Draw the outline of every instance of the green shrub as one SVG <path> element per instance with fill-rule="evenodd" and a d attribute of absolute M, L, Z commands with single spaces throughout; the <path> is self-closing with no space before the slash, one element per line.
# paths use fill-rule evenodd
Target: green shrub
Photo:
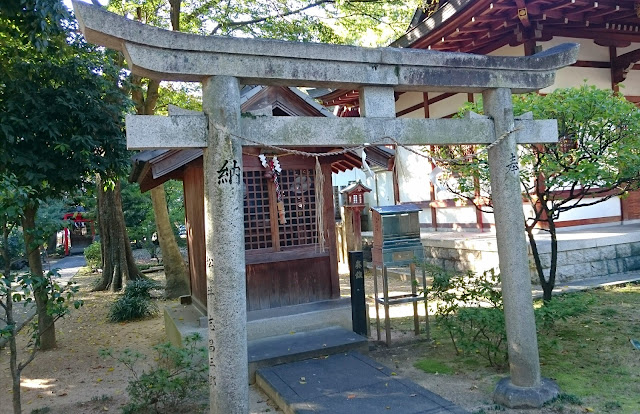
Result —
<path fill-rule="evenodd" d="M 55 249 L 55 255 L 59 257 L 64 257 L 65 251 L 65 250 L 64 246 L 60 245 L 62 246 L 57 246 Z M 85 257 L 86 259 L 86 256 Z"/>
<path fill-rule="evenodd" d="M 427 292 L 430 302 L 436 305 L 435 320 L 449 335 L 457 354 L 477 354 L 487 359 L 491 366 L 504 366 L 507 360 L 506 334 L 501 291 L 499 289 L 499 276 L 492 272 L 486 272 L 481 275 L 475 275 L 471 273 L 454 275 L 436 267 L 429 266 L 426 270 L 433 276 L 433 285 Z"/>
<path fill-rule="evenodd" d="M 156 283 L 147 279 L 137 279 L 127 284 L 123 295 L 118 298 L 111 306 L 108 316 L 109 320 L 113 322 L 119 322 L 140 319 L 157 314 L 158 310 L 157 306 L 151 299 L 150 291 L 158 286 Z"/>
<path fill-rule="evenodd" d="M 158 312 L 157 306 L 151 300 L 139 297 L 130 297 L 123 295 L 112 304 L 108 316 L 109 320 L 113 322 L 120 322 L 139 319 L 154 315 Z"/>
<path fill-rule="evenodd" d="M 569 318 L 586 313 L 590 305 L 594 303 L 594 299 L 589 293 L 582 293 L 580 294 L 574 294 L 558 295 L 535 310 L 535 316 L 538 329 L 548 332 L 553 328 L 556 322 L 560 320 L 565 321 Z"/>
<path fill-rule="evenodd" d="M 424 265 L 425 269 L 433 278 L 432 286 L 427 292 L 428 298 L 435 306 L 435 322 L 448 333 L 457 354 L 476 354 L 486 359 L 491 366 L 503 367 L 507 361 L 507 344 L 502 295 L 499 276 L 492 272 L 486 272 L 481 275 L 476 275 L 470 272 L 463 274 L 452 274 L 436 266 Z M 590 294 L 577 295 L 572 294 L 557 296 L 534 311 L 537 329 L 548 331 L 553 328 L 556 322 L 585 313 L 594 300 Z"/>
<path fill-rule="evenodd" d="M 84 249 L 84 254 L 87 265 L 93 270 L 96 270 L 102 266 L 101 246 L 100 242 L 94 242 Z"/>
<path fill-rule="evenodd" d="M 185 343 L 183 348 L 173 346 L 169 343 L 161 344 L 154 347 L 156 354 L 154 360 L 158 362 L 153 366 L 141 371 L 137 369 L 138 362 L 145 359 L 144 355 L 136 351 L 126 350 L 116 359 L 127 367 L 133 374 L 133 379 L 129 382 L 127 389 L 130 399 L 129 403 L 123 407 L 123 413 L 127 414 L 140 413 L 161 413 L 194 412 L 206 402 L 206 392 L 208 388 L 208 378 L 207 351 L 205 347 L 199 347 L 197 343 L 201 338 L 199 334 L 193 334 L 185 337 Z M 100 350 L 101 355 L 113 357 L 110 350 Z"/>
<path fill-rule="evenodd" d="M 151 298 L 150 291 L 154 289 L 158 288 L 158 284 L 152 280 L 141 278 L 133 281 L 127 284 L 124 291 L 125 296 L 133 297 L 137 297 L 149 299 Z"/>

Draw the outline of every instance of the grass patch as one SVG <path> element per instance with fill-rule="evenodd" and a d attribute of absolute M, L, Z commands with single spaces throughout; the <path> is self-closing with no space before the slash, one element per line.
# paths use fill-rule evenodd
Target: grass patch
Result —
<path fill-rule="evenodd" d="M 427 373 L 438 374 L 453 374 L 455 371 L 451 368 L 442 362 L 434 359 L 426 358 L 418 361 L 414 363 L 414 367 L 423 371 Z"/>
<path fill-rule="evenodd" d="M 583 404 L 582 400 L 578 397 L 574 395 L 570 394 L 562 393 L 557 396 L 557 397 L 550 401 L 546 404 L 544 405 L 553 405 L 559 403 L 574 405 L 581 405 Z"/>
<path fill-rule="evenodd" d="M 568 309 L 556 310 L 565 316 L 539 331 L 538 338 L 542 375 L 555 380 L 564 394 L 561 401 L 554 403 L 565 412 L 583 412 L 629 414 L 640 414 L 640 352 L 630 343 L 629 338 L 640 340 L 640 283 L 619 287 L 613 287 L 563 295 L 552 299 L 559 305 L 564 302 Z M 478 386 L 490 394 L 497 381 L 508 374 L 508 370 L 501 370 L 490 367 L 480 356 L 469 353 L 457 356 L 447 332 L 435 324 L 432 319 L 431 330 L 432 341 L 415 367 L 428 372 L 443 372 L 431 366 L 437 364 L 449 368 L 453 374 L 474 378 Z M 411 331 L 413 322 L 410 318 L 393 318 L 391 328 L 406 331 Z M 424 369 L 418 365 L 426 360 Z"/>
<path fill-rule="evenodd" d="M 629 338 L 640 337 L 640 327 L 636 321 L 640 320 L 640 309 L 637 305 L 640 299 L 640 285 L 632 284 L 623 287 L 602 289 L 581 293 L 571 294 L 577 296 L 589 296 L 592 301 L 587 310 L 558 323 L 554 328 L 545 335 L 539 335 L 539 344 L 543 375 L 555 379 L 563 391 L 581 398 L 585 405 L 597 412 L 615 412 L 632 414 L 640 412 L 640 401 L 637 397 L 640 393 L 640 359 L 638 353 L 630 344 Z M 610 400 L 612 394 L 616 396 L 615 402 Z"/>

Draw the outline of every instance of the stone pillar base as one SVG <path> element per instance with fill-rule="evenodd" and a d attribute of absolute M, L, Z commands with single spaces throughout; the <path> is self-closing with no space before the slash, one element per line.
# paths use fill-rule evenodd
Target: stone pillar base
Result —
<path fill-rule="evenodd" d="M 537 387 L 520 387 L 512 384 L 509 376 L 499 381 L 494 391 L 493 398 L 495 403 L 511 408 L 540 408 L 545 403 L 558 396 L 560 392 L 560 388 L 553 380 L 546 378 L 541 378 L 541 384 Z"/>

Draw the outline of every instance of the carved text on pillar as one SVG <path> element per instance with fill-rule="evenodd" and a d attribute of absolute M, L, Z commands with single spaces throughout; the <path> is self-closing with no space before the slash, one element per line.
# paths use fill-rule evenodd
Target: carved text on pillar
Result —
<path fill-rule="evenodd" d="M 512 152 L 511 155 L 510 161 L 506 166 L 508 174 L 509 173 L 513 173 L 511 174 L 517 175 L 519 171 L 519 167 L 516 155 Z"/>
<path fill-rule="evenodd" d="M 218 176 L 217 180 L 218 184 L 234 184 L 234 176 L 235 178 L 235 183 L 240 185 L 241 181 L 241 171 L 237 160 L 233 160 L 231 164 L 229 160 L 225 160 L 223 165 L 218 171 L 217 169 Z"/>
<path fill-rule="evenodd" d="M 363 270 L 363 265 L 362 261 L 359 260 L 355 262 L 355 267 L 356 271 L 355 271 L 354 275 L 356 279 L 362 279 L 363 277 L 363 273 L 362 268 Z"/>

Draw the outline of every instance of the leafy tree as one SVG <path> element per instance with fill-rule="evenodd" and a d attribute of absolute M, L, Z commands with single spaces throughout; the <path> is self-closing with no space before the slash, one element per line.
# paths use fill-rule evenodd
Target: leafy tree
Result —
<path fill-rule="evenodd" d="M 55 271 L 44 275 L 25 274 L 17 276 L 11 272 L 11 260 L 12 256 L 9 241 L 9 235 L 19 225 L 24 207 L 34 192 L 28 187 L 21 187 L 15 175 L 10 174 L 0 177 L 0 230 L 2 234 L 0 241 L 0 253 L 4 260 L 4 265 L 0 272 L 0 307 L 4 311 L 0 319 L 5 324 L 0 329 L 0 337 L 8 338 L 9 348 L 9 362 L 12 381 L 12 392 L 13 412 L 17 414 L 21 413 L 21 395 L 20 382 L 22 370 L 35 359 L 40 342 L 40 333 L 36 326 L 33 327 L 33 334 L 28 345 L 29 352 L 25 360 L 19 361 L 19 354 L 16 341 L 17 323 L 14 317 L 14 304 L 24 301 L 28 303 L 33 300 L 33 296 L 38 294 L 46 296 L 47 313 L 51 316 L 52 322 L 65 315 L 68 311 L 70 302 L 77 289 L 70 282 L 65 286 L 58 285 L 54 279 L 56 275 Z M 81 305 L 81 301 L 74 301 L 75 308 Z"/>
<path fill-rule="evenodd" d="M 540 119 L 558 119 L 559 141 L 553 144 L 520 146 L 520 176 L 524 197 L 532 206 L 533 216 L 527 217 L 525 226 L 545 301 L 550 301 L 555 282 L 557 266 L 557 221 L 562 213 L 577 208 L 594 205 L 637 189 L 640 179 L 640 110 L 622 97 L 610 91 L 585 85 L 578 88 L 559 89 L 545 96 L 534 94 L 513 96 L 514 114 L 520 114 L 531 111 L 534 117 Z M 478 193 L 488 203 L 476 206 L 484 211 L 492 212 L 490 200 L 489 171 L 486 152 L 467 162 L 448 163 L 447 185 L 452 192 L 472 202 L 477 202 Z M 551 265 L 547 275 L 543 269 L 535 239 L 535 228 L 548 232 L 551 240 Z M 438 149 L 437 155 L 448 159 L 460 156 L 467 149 L 459 147 L 443 147 Z M 480 113 L 482 102 L 464 107 Z"/>
<path fill-rule="evenodd" d="M 12 0 L 7 6 L 3 3 L 0 18 L 0 101 L 0 174 L 14 173 L 20 187 L 32 189 L 22 211 L 22 224 L 31 274 L 35 277 L 43 276 L 40 247 L 46 240 L 45 234 L 36 225 L 36 215 L 42 200 L 59 196 L 81 186 L 93 173 L 112 175 L 126 166 L 125 149 L 122 127 L 122 115 L 126 100 L 113 80 L 118 78 L 118 69 L 113 66 L 100 49 L 86 44 L 77 32 L 64 7 L 57 0 Z M 42 287 L 35 287 L 35 293 L 41 349 L 50 349 L 56 345 L 53 318 L 47 311 L 49 299 Z"/>
<path fill-rule="evenodd" d="M 149 193 L 142 193 L 138 185 L 126 182 L 121 182 L 121 189 L 123 210 L 127 231 L 132 241 L 138 243 L 142 241 L 146 238 L 150 240 L 152 234 L 155 230 L 155 221 L 153 215 L 153 209 Z"/>
<path fill-rule="evenodd" d="M 322 41 L 336 43 L 358 43 L 365 34 L 375 39 L 377 44 L 386 43 L 386 39 L 404 32 L 406 25 L 416 6 L 426 4 L 422 1 L 377 0 L 349 0 L 345 1 L 327 0 L 302 1 L 298 0 L 249 0 L 232 1 L 190 0 L 148 0 L 143 2 L 135 1 L 110 1 L 107 9 L 142 22 L 161 27 L 170 27 L 174 30 L 201 34 L 234 35 L 304 41 Z M 163 187 L 159 186 L 151 190 L 151 195 L 159 240 L 167 278 L 167 295 L 173 297 L 188 293 L 187 269 L 181 257 L 166 209 L 166 195 Z M 131 94 L 138 115 L 154 115 L 157 106 L 162 107 L 164 102 L 180 105 L 181 103 L 192 104 L 191 100 L 169 100 L 192 95 L 176 94 L 168 88 L 162 89 L 158 79 L 144 79 L 136 75 L 131 75 Z"/>
<path fill-rule="evenodd" d="M 109 9 L 123 15 L 128 15 L 155 26 L 170 27 L 176 30 L 204 35 L 214 35 L 269 38 L 297 41 L 319 41 L 331 43 L 382 45 L 404 33 L 413 14 L 417 7 L 425 7 L 425 1 L 417 0 L 240 0 L 231 1 L 211 0 L 188 0 L 180 1 L 149 0 L 142 2 L 134 1 L 124 2 L 110 1 Z"/>
<path fill-rule="evenodd" d="M 161 248 L 166 279 L 165 294 L 169 297 L 176 297 L 190 293 L 188 269 L 181 255 L 169 217 L 164 186 L 157 186 L 151 190 L 151 198 L 154 214 L 158 239 Z M 131 74 L 130 79 L 130 91 L 137 115 L 151 115 L 155 114 L 157 102 L 160 96 L 160 80 L 147 79 Z M 141 4 L 137 3 L 121 3 L 111 2 L 109 8 L 113 11 L 125 14 L 130 10 L 137 20 L 150 24 L 162 25 L 162 9 L 168 5 L 160 1 L 149 1 Z M 169 4 L 175 16 L 171 21 L 174 30 L 178 30 L 179 20 L 180 1 L 174 1 Z M 171 87 L 164 90 L 166 98 L 179 96 L 184 98 L 174 103 L 189 102 L 191 98 L 185 98 L 186 94 L 176 93 Z"/>

